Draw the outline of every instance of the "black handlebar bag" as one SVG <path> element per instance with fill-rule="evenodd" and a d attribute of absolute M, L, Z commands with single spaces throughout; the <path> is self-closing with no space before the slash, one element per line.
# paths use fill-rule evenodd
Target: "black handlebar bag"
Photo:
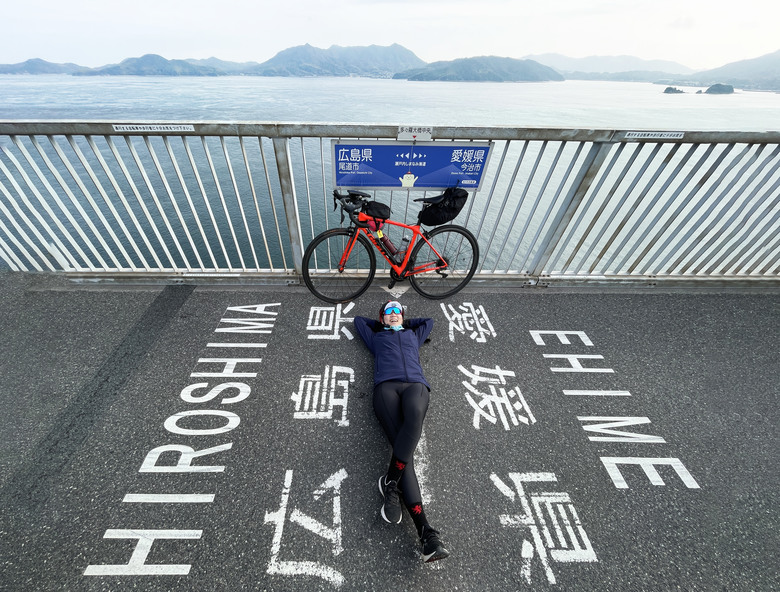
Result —
<path fill-rule="evenodd" d="M 389 218 L 391 214 L 391 208 L 385 204 L 375 201 L 365 202 L 362 209 L 365 214 L 374 218 L 385 220 Z"/>
<path fill-rule="evenodd" d="M 375 231 L 382 228 L 385 220 L 389 218 L 391 214 L 391 208 L 385 204 L 374 201 L 363 203 L 362 211 L 364 214 L 373 218 L 373 220 L 369 221 L 369 228 L 373 231 Z"/>
<path fill-rule="evenodd" d="M 455 187 L 451 187 L 446 189 L 442 195 L 442 199 L 437 203 L 430 203 L 421 210 L 418 215 L 418 220 L 420 224 L 428 226 L 434 226 L 444 224 L 451 221 L 456 218 L 465 205 L 469 193 L 464 189 Z"/>

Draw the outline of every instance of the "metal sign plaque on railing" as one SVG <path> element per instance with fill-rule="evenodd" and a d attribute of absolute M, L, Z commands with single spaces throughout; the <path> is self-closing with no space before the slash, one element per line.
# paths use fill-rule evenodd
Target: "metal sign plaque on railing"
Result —
<path fill-rule="evenodd" d="M 393 141 L 350 141 L 332 140 L 333 178 L 337 187 L 342 188 L 426 190 L 458 186 L 470 190 L 477 190 L 482 186 L 483 174 L 487 168 L 492 146 L 492 142 L 415 142 Z"/>

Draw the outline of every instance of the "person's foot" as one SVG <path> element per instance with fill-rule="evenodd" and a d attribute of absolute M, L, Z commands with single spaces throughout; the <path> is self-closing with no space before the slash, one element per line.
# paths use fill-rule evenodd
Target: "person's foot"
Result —
<path fill-rule="evenodd" d="M 444 547 L 438 537 L 439 532 L 428 526 L 424 526 L 421 537 L 422 549 L 422 558 L 424 562 L 431 562 L 447 558 L 450 554 Z"/>
<path fill-rule="evenodd" d="M 379 489 L 384 498 L 384 502 L 381 511 L 381 515 L 386 522 L 393 524 L 397 524 L 401 522 L 402 516 L 402 511 L 398 487 L 396 481 L 386 481 L 386 476 L 379 477 Z"/>

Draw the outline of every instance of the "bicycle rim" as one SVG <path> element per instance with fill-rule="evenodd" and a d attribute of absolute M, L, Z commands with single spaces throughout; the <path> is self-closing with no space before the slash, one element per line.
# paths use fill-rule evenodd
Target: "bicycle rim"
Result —
<path fill-rule="evenodd" d="M 318 235 L 308 246 L 303 256 L 302 265 L 304 283 L 313 294 L 322 300 L 333 303 L 342 303 L 358 298 L 370 285 L 376 272 L 376 259 L 370 243 L 364 236 L 358 235 L 349 257 L 344 263 L 343 269 L 339 271 L 339 262 L 349 242 L 351 234 L 347 229 L 333 229 Z"/>
<path fill-rule="evenodd" d="M 415 290 L 424 297 L 434 299 L 442 299 L 457 293 L 471 280 L 478 266 L 479 250 L 477 241 L 467 229 L 457 226 L 445 226 L 433 230 L 428 237 L 429 244 L 422 240 L 417 243 L 411 257 L 413 267 L 418 268 L 422 266 L 441 267 L 443 263 L 435 253 L 439 252 L 447 268 L 409 276 L 410 283 Z"/>

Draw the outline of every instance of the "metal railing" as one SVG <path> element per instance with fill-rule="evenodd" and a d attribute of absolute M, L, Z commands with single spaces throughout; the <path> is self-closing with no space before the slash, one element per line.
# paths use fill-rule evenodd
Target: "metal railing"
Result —
<path fill-rule="evenodd" d="M 332 139 L 395 139 L 399 130 L 395 126 L 246 123 L 201 123 L 114 124 L 99 122 L 0 122 L 0 265 L 13 270 L 63 271 L 73 276 L 192 278 L 224 277 L 299 282 L 302 251 L 315 234 L 341 223 L 329 200 L 332 189 L 330 145 Z M 481 190 L 473 193 L 456 222 L 468 227 L 478 238 L 482 254 L 476 280 L 537 285 L 596 282 L 608 284 L 676 282 L 777 283 L 780 270 L 780 132 L 643 132 L 607 130 L 434 127 L 433 141 L 491 140 L 495 145 Z M 393 209 L 393 217 L 410 223 L 416 220 L 415 192 L 400 189 L 373 192 Z"/>

